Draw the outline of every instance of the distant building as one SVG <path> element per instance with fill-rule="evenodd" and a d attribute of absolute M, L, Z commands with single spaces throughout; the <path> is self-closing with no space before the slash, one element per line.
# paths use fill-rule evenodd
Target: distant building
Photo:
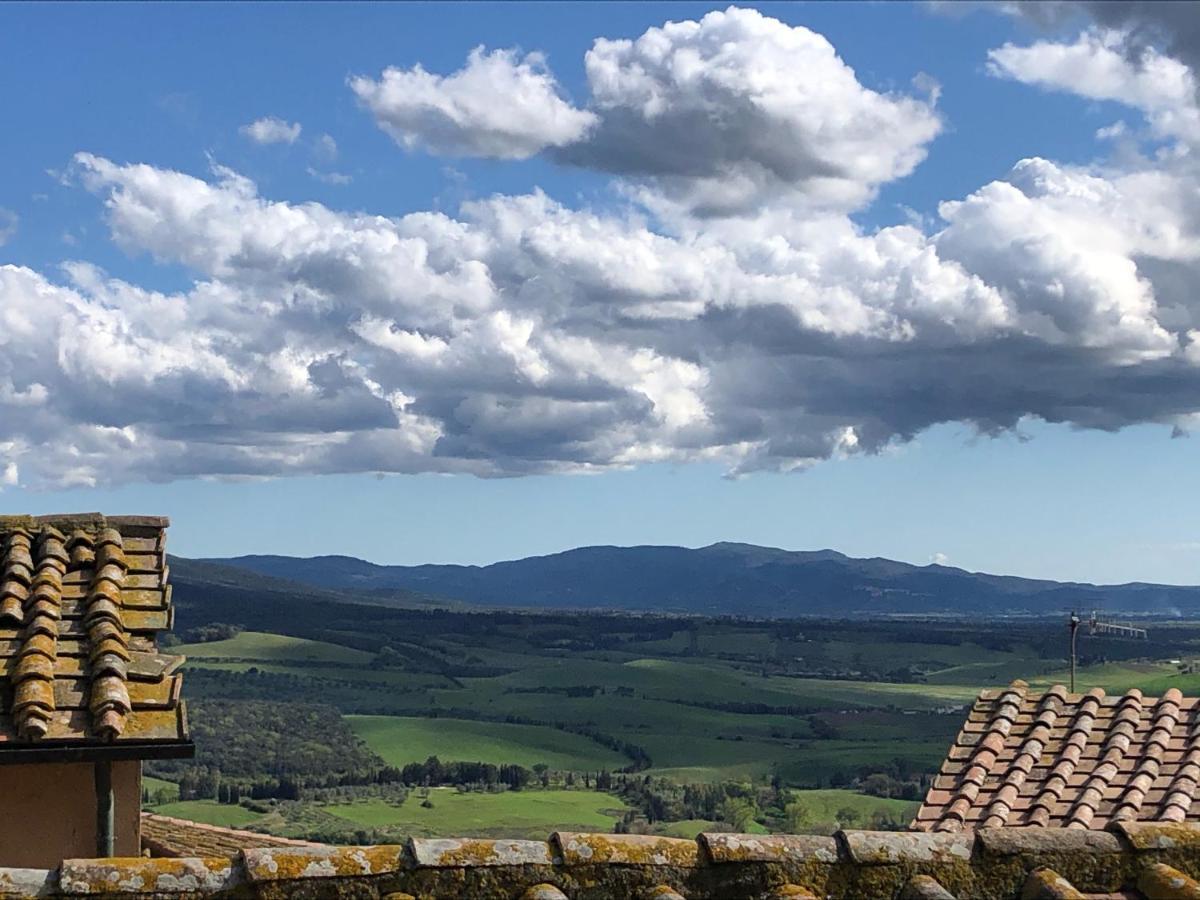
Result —
<path fill-rule="evenodd" d="M 138 856 L 140 852 L 141 760 L 193 756 L 184 704 L 180 698 L 182 657 L 158 654 L 156 634 L 171 627 L 173 618 L 164 545 L 166 518 L 84 516 L 0 517 L 0 854 L 0 867 L 51 867 L 68 858 Z"/>
<path fill-rule="evenodd" d="M 1059 684 L 1042 693 L 1032 693 L 1024 681 L 1015 681 L 1006 689 L 981 692 L 912 825 L 913 829 L 942 832 L 1018 826 L 1102 829 L 1128 823 L 1200 823 L 1200 804 L 1194 803 L 1200 780 L 1200 700 L 1185 697 L 1176 689 L 1169 689 L 1160 699 L 1146 698 L 1136 689 L 1119 696 L 1107 696 L 1101 688 L 1075 695 Z"/>

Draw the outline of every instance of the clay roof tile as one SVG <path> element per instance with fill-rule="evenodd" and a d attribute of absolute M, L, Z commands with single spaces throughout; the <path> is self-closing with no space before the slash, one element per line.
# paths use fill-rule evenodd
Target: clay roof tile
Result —
<path fill-rule="evenodd" d="M 17 597 L 8 593 L 4 593 L 0 599 L 0 622 L 7 622 L 16 625 L 22 624 L 24 620 L 24 613 L 22 601 Z"/>
<path fill-rule="evenodd" d="M 982 694 L 956 746 L 971 749 L 953 766 L 946 767 L 914 821 L 914 827 L 935 830 L 1022 825 L 1049 827 L 1102 828 L 1109 822 L 1200 820 L 1200 805 L 1193 814 L 1193 799 L 1200 786 L 1200 703 L 1186 699 L 1174 688 L 1155 700 L 1136 690 L 1108 698 L 1100 688 L 1073 695 L 1059 685 L 1038 696 L 1019 685 Z M 1012 715 L 1019 697 L 1020 715 Z"/>
<path fill-rule="evenodd" d="M 153 624 L 171 622 L 166 560 L 161 550 L 166 519 L 143 517 L 106 518 L 96 513 L 78 516 L 0 517 L 0 624 L 20 627 L 20 634 L 0 644 L 0 670 L 6 672 L 13 690 L 0 692 L 0 716 L 10 715 L 16 734 L 0 741 L 0 755 L 9 750 L 29 751 L 28 742 L 51 736 L 55 745 L 136 738 L 140 742 L 177 744 L 188 732 L 179 693 L 178 661 L 155 654 Z M 125 588 L 132 559 L 138 580 L 129 592 Z M 135 618 L 138 626 L 135 636 L 126 629 L 125 621 Z M 130 674 L 145 686 L 132 692 Z M 57 711 L 56 699 L 68 706 Z M 167 614 L 145 612 L 151 607 Z"/>

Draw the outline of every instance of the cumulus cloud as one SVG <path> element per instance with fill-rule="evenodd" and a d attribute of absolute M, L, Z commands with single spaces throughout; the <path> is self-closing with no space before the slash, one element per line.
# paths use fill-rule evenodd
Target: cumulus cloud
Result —
<path fill-rule="evenodd" d="M 597 40 L 585 59 L 592 106 L 601 120 L 586 140 L 562 149 L 559 158 L 615 173 L 649 179 L 658 190 L 703 214 L 749 210 L 787 189 L 818 202 L 848 209 L 862 204 L 880 184 L 908 174 L 925 155 L 925 145 L 940 131 L 940 121 L 928 100 L 878 93 L 863 86 L 824 37 L 802 26 L 790 26 L 753 10 L 733 9 L 709 13 L 698 21 L 671 22 L 649 30 L 636 40 Z"/>
<path fill-rule="evenodd" d="M 1042 87 L 1070 92 L 1090 99 L 1116 101 L 1142 111 L 1157 137 L 1180 138 L 1193 143 L 1200 142 L 1200 109 L 1197 105 L 1197 84 L 1193 71 L 1179 60 L 1163 55 L 1152 47 L 1143 47 L 1134 59 L 1126 51 L 1128 40 L 1126 33 L 1112 30 L 1090 29 L 1070 43 L 1042 40 L 1028 46 L 1005 45 L 989 52 L 989 68 L 995 74 Z"/>
<path fill-rule="evenodd" d="M 654 461 L 720 460 L 732 473 L 798 470 L 824 459 L 878 451 L 941 422 L 967 422 L 987 434 L 1013 428 L 1027 417 L 1103 430 L 1149 422 L 1185 429 L 1200 424 L 1200 181 L 1187 151 L 1168 153 L 1154 164 L 1078 167 L 1035 158 L 1019 161 L 1006 176 L 941 205 L 938 220 L 866 231 L 848 215 L 878 184 L 907 172 L 928 138 L 878 127 L 874 145 L 813 98 L 793 103 L 798 86 L 776 83 L 779 46 L 813 62 L 795 71 L 829 76 L 851 108 L 884 123 L 901 108 L 936 131 L 936 116 L 926 103 L 868 92 L 820 38 L 761 17 L 730 11 L 628 43 L 599 44 L 588 141 L 600 142 L 615 120 L 596 98 L 607 97 L 639 141 L 682 141 L 673 114 L 712 102 L 704 165 L 654 171 L 642 162 L 613 171 L 637 182 L 636 200 L 613 212 L 569 207 L 540 192 L 465 202 L 455 215 L 424 211 L 393 218 L 265 197 L 251 180 L 220 165 L 202 176 L 79 153 L 69 176 L 99 197 L 113 241 L 129 252 L 188 269 L 195 279 L 186 291 L 165 294 L 114 279 L 86 263 L 70 263 L 56 276 L 13 265 L 0 268 L 0 469 L 30 484 L 81 484 L 205 475 L 253 476 L 329 472 L 461 472 L 487 476 L 593 471 Z M 708 179 L 724 165 L 729 172 L 759 172 L 774 189 L 769 202 L 713 204 Z M 752 140 L 721 132 L 721 114 L 740 108 L 741 123 L 790 135 L 798 160 L 773 160 Z M 547 145 L 530 120 L 490 146 L 515 153 Z M 1145 110 L 1157 109 L 1154 82 L 1115 99 Z M 1057 89 L 1063 70 L 1049 65 L 1034 82 Z M 502 64 L 550 77 L 525 57 Z M 464 126 L 455 141 L 483 140 L 484 131 Z M 762 45 L 761 70 L 745 50 L 752 39 Z M 1185 134 L 1175 128 L 1158 139 L 1185 146 Z M 1030 60 L 1008 54 L 1014 72 Z"/>
<path fill-rule="evenodd" d="M 753 10 L 732 9 L 710 13 L 698 21 L 670 22 L 633 40 L 598 39 L 584 58 L 590 97 L 586 110 L 572 107 L 561 97 L 556 81 L 535 53 L 520 59 L 514 51 L 472 52 L 464 69 L 444 78 L 421 69 L 386 69 L 380 79 L 354 78 L 351 87 L 385 130 L 407 149 L 423 148 L 440 154 L 525 158 L 544 151 L 558 161 L 621 175 L 653 190 L 641 199 L 703 216 L 749 211 L 784 193 L 824 207 L 857 208 L 869 199 L 878 185 L 911 173 L 942 126 L 933 105 L 940 90 L 928 76 L 917 76 L 926 99 L 877 92 L 864 87 L 824 37 L 802 26 L 790 26 Z"/>
<path fill-rule="evenodd" d="M 378 80 L 363 76 L 351 78 L 350 88 L 378 122 L 398 143 L 409 149 L 422 147 L 441 154 L 516 159 L 528 158 L 541 150 L 577 141 L 594 123 L 594 114 L 577 109 L 561 97 L 558 86 L 540 54 L 532 53 L 522 57 L 514 50 L 486 51 L 480 46 L 471 52 L 464 68 L 443 77 L 426 71 L 419 63 L 409 69 L 387 68 Z"/>
<path fill-rule="evenodd" d="M 76 175 L 104 200 L 112 236 L 123 248 L 193 269 L 197 281 L 187 293 L 165 295 L 112 279 L 85 264 L 71 264 L 59 282 L 20 266 L 0 269 L 0 440 L 26 480 L 80 483 L 204 474 L 253 475 L 340 471 L 461 472 L 490 475 L 592 470 L 658 460 L 720 459 L 734 471 L 793 470 L 832 456 L 875 451 L 941 421 L 969 421 L 986 431 L 1012 427 L 1026 415 L 1104 429 L 1144 420 L 1184 425 L 1200 406 L 1193 333 L 1200 333 L 1195 301 L 1181 293 L 1167 317 L 1137 259 L 1192 266 L 1200 232 L 1181 206 L 1164 220 L 1161 199 L 1178 193 L 1171 184 L 1111 181 L 1036 159 L 943 210 L 944 228 L 932 235 L 906 225 L 865 234 L 843 216 L 769 209 L 756 219 L 719 220 L 688 236 L 663 235 L 635 216 L 613 217 L 565 207 L 541 193 L 466 203 L 458 217 L 422 212 L 393 219 L 265 199 L 245 177 L 218 167 L 209 179 L 81 154 Z M 44 320 L 56 323 L 52 334 L 30 339 Z"/>
<path fill-rule="evenodd" d="M 1104 348 L 1116 359 L 1132 363 L 1170 356 L 1178 347 L 1178 338 L 1160 324 L 1153 287 L 1133 259 L 1138 252 L 1159 254 L 1151 244 L 1154 223 L 1140 220 L 1118 182 L 1060 167 L 1039 158 L 1019 162 L 1007 181 L 991 183 L 962 201 L 943 203 L 939 212 L 950 225 L 936 238 L 939 251 L 984 279 L 1008 297 L 1013 316 L 1023 332 L 1051 345 L 1064 343 Z"/>
<path fill-rule="evenodd" d="M 1191 3 L 1174 0 L 1039 0 L 1001 4 L 1003 9 L 1023 16 L 1043 26 L 1060 27 L 1082 16 L 1088 17 L 1100 26 L 1120 33 L 1122 45 L 1131 58 L 1139 58 L 1147 48 L 1156 48 L 1159 52 L 1180 60 L 1194 70 L 1200 65 L 1200 19 Z M 947 4 L 947 8 L 953 8 L 956 4 Z"/>
<path fill-rule="evenodd" d="M 244 136 L 256 143 L 263 145 L 279 143 L 293 144 L 299 137 L 302 129 L 300 123 L 289 123 L 276 117 L 265 117 L 243 126 L 239 130 Z"/>

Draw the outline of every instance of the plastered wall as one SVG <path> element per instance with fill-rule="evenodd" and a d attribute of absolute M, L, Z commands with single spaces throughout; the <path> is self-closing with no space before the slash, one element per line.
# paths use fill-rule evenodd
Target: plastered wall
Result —
<path fill-rule="evenodd" d="M 45 868 L 57 866 L 63 859 L 96 857 L 97 853 L 96 803 L 92 763 L 47 763 L 39 764 L 0 765 L 0 866 Z M 115 803 L 115 855 L 127 857 L 140 855 L 140 836 L 141 764 L 137 761 L 112 762 L 112 778 Z"/>

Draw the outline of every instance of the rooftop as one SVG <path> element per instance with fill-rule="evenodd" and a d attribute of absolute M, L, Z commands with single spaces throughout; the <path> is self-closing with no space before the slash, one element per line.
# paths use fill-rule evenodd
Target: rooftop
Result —
<path fill-rule="evenodd" d="M 1200 826 L 1190 824 L 1119 822 L 1106 831 L 1049 827 L 984 829 L 951 833 L 842 831 L 833 836 L 703 834 L 693 840 L 631 835 L 556 833 L 547 841 L 449 839 L 413 839 L 402 845 L 363 847 L 262 847 L 209 858 L 66 860 L 57 869 L 0 869 L 0 893 L 9 898 L 103 896 L 112 898 L 179 897 L 278 898 L 386 898 L 390 900 L 681 900 L 780 900 L 810 897 L 945 900 L 956 898 L 1200 898 Z"/>
<path fill-rule="evenodd" d="M 156 632 L 170 628 L 173 618 L 164 545 L 167 519 L 154 517 L 106 517 L 99 514 L 0 518 L 0 763 L 48 759 L 131 758 L 190 754 L 185 706 L 180 698 L 181 678 L 176 672 L 184 658 L 157 653 Z"/>
<path fill-rule="evenodd" d="M 271 847 L 318 847 L 322 845 L 307 841 L 291 839 L 250 831 L 206 824 L 154 813 L 141 812 L 141 846 L 154 857 L 201 857 L 236 856 L 241 850 Z"/>
<path fill-rule="evenodd" d="M 915 829 L 943 832 L 1006 826 L 1103 828 L 1113 823 L 1150 822 L 1200 822 L 1200 806 L 1193 803 L 1200 780 L 1200 701 L 1171 688 L 1160 698 L 1146 698 L 1136 689 L 1119 696 L 1107 696 L 1101 688 L 1075 695 L 1059 684 L 1042 693 L 1031 693 L 1025 681 L 1014 681 L 1008 688 L 980 693 L 912 825 Z"/>

